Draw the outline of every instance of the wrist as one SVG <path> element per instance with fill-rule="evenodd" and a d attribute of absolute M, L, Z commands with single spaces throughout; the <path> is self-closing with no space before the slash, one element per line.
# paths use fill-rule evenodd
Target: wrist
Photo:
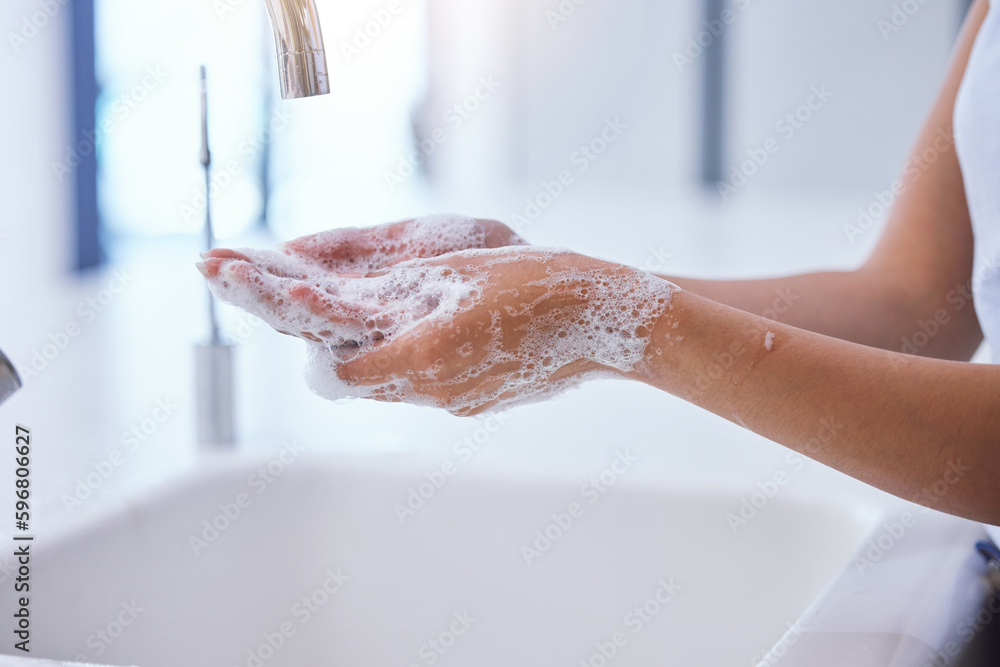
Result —
<path fill-rule="evenodd" d="M 571 333 L 559 328 L 553 333 L 557 341 L 570 335 L 582 342 L 578 358 L 580 364 L 625 378 L 647 381 L 650 374 L 649 361 L 666 354 L 676 339 L 677 320 L 671 316 L 674 296 L 681 290 L 668 281 L 635 268 L 575 254 L 566 254 L 554 262 L 559 268 L 553 272 L 561 277 L 560 281 L 585 296 L 586 303 L 574 317 L 576 325 Z"/>
<path fill-rule="evenodd" d="M 745 380 L 776 346 L 782 344 L 766 321 L 688 292 L 677 290 L 673 296 L 669 309 L 660 316 L 654 326 L 646 353 L 629 377 L 638 380 L 689 401 L 704 406 L 706 402 L 731 405 Z"/>
<path fill-rule="evenodd" d="M 644 355 L 626 375 L 628 379 L 635 380 L 666 390 L 676 395 L 681 384 L 678 379 L 685 373 L 683 367 L 684 359 L 683 349 L 692 343 L 689 339 L 693 334 L 690 326 L 686 326 L 688 318 L 684 317 L 688 310 L 687 299 L 690 295 L 669 281 L 661 279 L 672 290 L 668 307 L 659 313 L 651 328 L 649 339 Z"/>

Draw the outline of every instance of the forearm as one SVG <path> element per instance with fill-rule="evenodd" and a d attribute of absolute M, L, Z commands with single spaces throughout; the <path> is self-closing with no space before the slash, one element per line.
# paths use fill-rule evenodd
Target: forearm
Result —
<path fill-rule="evenodd" d="M 883 349 L 891 347 L 895 342 L 879 321 L 884 315 L 885 301 L 875 290 L 860 290 L 856 274 L 849 272 L 823 272 L 775 278 L 747 280 L 703 280 L 664 276 L 685 290 L 711 300 L 755 315 L 810 331 Z"/>
<path fill-rule="evenodd" d="M 854 477 L 899 496 L 955 514 L 990 523 L 1000 523 L 1000 493 L 995 492 L 1000 474 L 1000 368 L 925 359 L 878 350 L 823 336 L 733 309 L 686 292 L 677 292 L 672 299 L 672 309 L 657 322 L 645 360 L 630 376 L 661 388 Z M 936 494 L 944 479 L 946 492 Z"/>
<path fill-rule="evenodd" d="M 706 280 L 664 277 L 686 290 L 713 301 L 771 320 L 816 333 L 871 347 L 945 359 L 968 360 L 978 347 L 981 335 L 972 304 L 970 286 L 960 282 L 917 299 L 911 290 L 897 288 L 876 269 L 863 268 L 856 271 L 823 272 L 755 280 Z"/>

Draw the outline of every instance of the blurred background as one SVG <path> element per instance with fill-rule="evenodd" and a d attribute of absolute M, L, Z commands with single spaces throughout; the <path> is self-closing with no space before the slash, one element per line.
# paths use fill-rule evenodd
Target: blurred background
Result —
<path fill-rule="evenodd" d="M 318 0 L 333 93 L 305 100 L 278 100 L 272 36 L 263 2 L 252 0 L 6 0 L 0 8 L 0 68 L 2 155 L 0 166 L 0 346 L 21 370 L 26 387 L 5 406 L 3 419 L 31 425 L 38 443 L 35 477 L 50 522 L 160 483 L 195 462 L 193 345 L 208 338 L 207 293 L 195 268 L 206 204 L 199 152 L 198 66 L 206 64 L 214 167 L 212 209 L 221 245 L 262 246 L 320 230 L 449 211 L 507 221 L 534 243 L 561 246 L 660 272 L 704 276 L 757 276 L 858 265 L 877 240 L 885 212 L 879 201 L 898 175 L 940 85 L 967 0 L 764 3 L 757 0 L 354 0 Z M 682 475 L 687 462 L 748 483 L 768 475 L 784 450 L 670 397 L 623 383 L 598 383 L 543 406 L 520 407 L 478 465 L 591 470 L 624 442 L 647 453 L 649 476 Z M 237 344 L 237 422 L 241 450 L 277 449 L 285 439 L 357 455 L 433 459 L 475 430 L 477 423 L 429 410 L 369 403 L 329 404 L 310 394 L 300 378 L 304 349 L 240 312 L 223 309 L 225 336 Z M 80 483 L 110 452 L 127 448 L 126 462 L 78 503 Z"/>

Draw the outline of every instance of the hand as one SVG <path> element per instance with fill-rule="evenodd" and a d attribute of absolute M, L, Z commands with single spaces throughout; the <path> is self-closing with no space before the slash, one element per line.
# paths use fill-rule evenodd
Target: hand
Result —
<path fill-rule="evenodd" d="M 412 259 L 434 257 L 456 251 L 477 248 L 493 248 L 525 244 L 524 240 L 501 222 L 450 215 L 433 215 L 367 228 L 340 228 L 304 237 L 279 245 L 278 250 L 287 255 L 301 259 L 328 272 L 339 273 L 366 273 Z"/>
<path fill-rule="evenodd" d="M 258 252 L 255 260 L 234 251 L 215 251 L 202 268 L 218 297 L 253 311 L 278 329 L 320 345 L 311 345 L 307 379 L 314 391 L 329 398 L 356 396 L 437 406 L 465 416 L 496 407 L 547 397 L 590 377 L 627 373 L 643 358 L 654 322 L 669 306 L 672 285 L 645 272 L 562 251 L 523 247 L 458 252 L 434 258 L 405 261 L 360 277 L 336 276 L 321 284 L 310 271 L 289 272 L 287 263 L 265 268 Z"/>
<path fill-rule="evenodd" d="M 350 347 L 380 336 L 380 331 L 369 331 L 359 328 L 357 314 L 373 303 L 353 303 L 348 299 L 330 299 L 330 292 L 339 278 L 357 277 L 416 258 L 431 258 L 459 250 L 524 245 L 525 241 L 500 222 L 454 215 L 439 214 L 366 228 L 341 228 L 303 237 L 280 245 L 277 251 L 215 249 L 205 254 L 198 268 L 206 276 L 215 295 L 260 317 L 280 332 L 339 347 Z M 299 305 L 307 300 L 311 305 L 313 318 L 304 318 Z M 218 275 L 223 264 L 228 264 L 228 275 Z"/>

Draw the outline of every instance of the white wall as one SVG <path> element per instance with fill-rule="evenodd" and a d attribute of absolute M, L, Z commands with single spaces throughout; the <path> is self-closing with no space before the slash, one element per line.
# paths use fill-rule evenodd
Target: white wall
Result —
<path fill-rule="evenodd" d="M 7 236 L 0 241 L 0 298 L 5 306 L 25 292 L 24 287 L 34 281 L 46 280 L 70 266 L 70 214 L 73 194 L 71 177 L 60 183 L 50 165 L 61 159 L 70 142 L 71 118 L 68 111 L 71 98 L 69 75 L 70 5 L 51 3 L 57 9 L 51 19 L 44 14 L 35 0 L 8 0 L 0 5 L 0 89 L 4 101 L 0 105 L 0 144 L 3 152 L 0 161 L 0 201 L 3 205 L 0 221 L 0 233 Z M 21 38 L 22 33 L 29 36 L 25 44 L 11 45 L 11 34 Z M 0 319 L 0 336 L 12 323 L 9 316 Z M 45 27 L 35 29 L 33 21 Z M 5 316 L 12 311 L 4 307 Z"/>
<path fill-rule="evenodd" d="M 879 22 L 891 20 L 896 0 L 829 2 L 804 0 L 794 3 L 754 2 L 734 29 L 733 90 L 730 109 L 733 161 L 769 135 L 781 138 L 781 154 L 755 177 L 754 187 L 765 188 L 862 191 L 868 194 L 875 188 L 885 189 L 897 176 L 943 82 L 951 49 L 959 29 L 961 1 L 947 0 L 917 4 L 919 10 L 896 31 L 884 31 Z M 811 88 L 823 86 L 833 95 L 789 140 L 775 134 L 775 122 L 804 103 Z"/>
<path fill-rule="evenodd" d="M 577 6 L 570 0 L 489 0 L 472 4 L 454 0 L 432 0 L 432 98 L 429 105 L 434 111 L 464 95 L 470 81 L 483 72 L 501 72 L 506 78 L 502 105 L 490 100 L 491 109 L 454 136 L 436 160 L 441 190 L 491 190 L 498 180 L 511 176 L 533 184 L 550 176 L 576 147 L 592 138 L 605 117 L 619 115 L 631 125 L 621 144 L 599 161 L 604 184 L 619 182 L 679 192 L 690 187 L 697 172 L 700 70 L 705 60 L 696 53 L 693 64 L 678 68 L 673 55 L 685 54 L 690 40 L 702 38 L 703 3 L 691 0 L 666 3 L 631 0 L 586 1 Z M 733 18 L 724 33 L 729 42 L 728 164 L 775 132 L 775 123 L 805 101 L 812 86 L 825 85 L 835 96 L 791 139 L 784 141 L 779 155 L 755 176 L 746 191 L 847 193 L 859 196 L 888 184 L 895 176 L 940 85 L 958 25 L 961 1 L 926 2 L 899 30 L 884 38 L 876 21 L 891 18 L 895 0 L 847 0 L 835 3 L 806 0 L 792 4 L 729 0 Z M 576 9 L 558 24 L 548 20 L 562 6 Z M 496 116 L 502 106 L 510 116 Z"/>

